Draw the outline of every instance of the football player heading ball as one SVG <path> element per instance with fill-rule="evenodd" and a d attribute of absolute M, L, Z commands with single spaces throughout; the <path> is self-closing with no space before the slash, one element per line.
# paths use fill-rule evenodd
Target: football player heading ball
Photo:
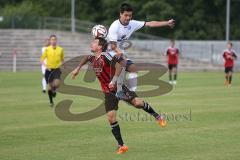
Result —
<path fill-rule="evenodd" d="M 115 73 L 115 69 L 122 67 L 119 62 L 123 60 L 122 58 L 112 57 L 108 52 L 104 52 L 107 46 L 107 41 L 103 38 L 98 37 L 93 40 L 90 46 L 92 54 L 85 57 L 83 62 L 82 59 L 80 63 L 72 72 L 72 77 L 74 80 L 79 73 L 81 68 L 84 64 L 88 63 L 93 66 L 91 67 L 95 73 L 97 78 L 98 78 L 101 85 L 102 91 L 104 94 L 105 108 L 108 119 L 112 129 L 112 133 L 118 143 L 118 147 L 117 154 L 122 154 L 128 151 L 128 147 L 125 145 L 121 135 L 120 127 L 117 120 L 117 114 L 119 99 L 115 96 L 116 92 L 116 86 L 109 87 L 109 84 L 113 77 Z M 132 106 L 136 108 L 141 109 L 149 114 L 154 117 L 161 127 L 166 126 L 166 120 L 161 116 L 155 112 L 151 105 L 139 98 L 135 92 L 130 90 L 124 85 L 122 85 L 124 97 L 124 101 L 128 103 Z"/>
<path fill-rule="evenodd" d="M 121 43 L 124 41 L 128 40 L 134 32 L 144 27 L 163 27 L 168 26 L 171 28 L 173 28 L 175 24 L 175 20 L 171 19 L 167 21 L 147 21 L 149 22 L 143 21 L 134 20 L 132 19 L 133 15 L 133 9 L 131 5 L 126 3 L 123 3 L 120 8 L 120 10 L 119 19 L 115 20 L 111 25 L 108 31 L 107 40 L 109 41 L 110 45 L 111 52 L 109 52 L 112 56 L 116 55 L 119 57 L 124 57 L 124 61 L 121 64 L 123 68 L 119 70 L 116 71 L 115 76 L 111 82 L 110 84 L 113 85 L 117 83 L 117 94 L 116 94 L 121 100 L 122 94 L 122 87 L 123 81 L 125 78 L 125 70 L 129 72 L 129 88 L 131 91 L 135 91 L 137 87 L 137 70 L 135 64 L 129 59 L 127 59 L 127 56 L 125 52 L 124 48 L 121 47 Z"/>

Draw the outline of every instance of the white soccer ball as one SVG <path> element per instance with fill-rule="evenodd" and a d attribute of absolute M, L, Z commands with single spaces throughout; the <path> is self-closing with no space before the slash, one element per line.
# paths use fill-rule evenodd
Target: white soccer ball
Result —
<path fill-rule="evenodd" d="M 95 25 L 92 29 L 91 33 L 94 38 L 98 37 L 103 38 L 105 38 L 106 37 L 108 32 L 106 27 L 102 25 Z"/>

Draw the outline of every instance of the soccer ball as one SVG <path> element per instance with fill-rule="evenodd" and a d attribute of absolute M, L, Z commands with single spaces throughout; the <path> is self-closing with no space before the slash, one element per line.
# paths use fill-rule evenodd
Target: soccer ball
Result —
<path fill-rule="evenodd" d="M 102 38 L 106 38 L 108 32 L 105 26 L 101 25 L 95 25 L 92 29 L 91 33 L 94 38 L 98 37 Z"/>

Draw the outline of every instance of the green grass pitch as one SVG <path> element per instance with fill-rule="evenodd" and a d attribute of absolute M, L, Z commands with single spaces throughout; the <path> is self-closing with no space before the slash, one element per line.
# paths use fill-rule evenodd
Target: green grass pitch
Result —
<path fill-rule="evenodd" d="M 48 106 L 48 100 L 46 94 L 41 93 L 41 74 L 36 72 L 22 72 L 16 73 L 0 72 L 0 160 L 92 160 L 96 159 L 101 160 L 118 160 L 122 159 L 129 160 L 141 160 L 145 159 L 154 160 L 234 160 L 238 160 L 240 156 L 239 150 L 240 146 L 240 74 L 235 72 L 232 87 L 228 88 L 223 85 L 224 79 L 223 73 L 213 73 L 209 72 L 195 73 L 180 73 L 177 87 L 169 93 L 163 96 L 149 98 L 145 98 L 156 110 L 166 114 L 168 119 L 168 126 L 165 128 L 161 128 L 142 111 L 133 108 L 124 103 L 120 102 L 118 116 L 123 138 L 130 151 L 123 155 L 115 155 L 116 144 L 115 140 L 111 133 L 109 125 L 105 116 L 100 117 L 86 122 L 68 122 L 60 120 L 56 117 L 53 109 Z M 87 111 L 93 108 L 100 103 L 99 100 L 87 97 L 58 94 L 55 103 L 67 98 L 73 99 L 74 101 L 71 111 L 75 113 Z M 81 76 L 76 81 L 67 80 L 75 85 L 87 85 L 91 87 L 97 87 L 99 83 L 89 84 L 82 83 Z"/>

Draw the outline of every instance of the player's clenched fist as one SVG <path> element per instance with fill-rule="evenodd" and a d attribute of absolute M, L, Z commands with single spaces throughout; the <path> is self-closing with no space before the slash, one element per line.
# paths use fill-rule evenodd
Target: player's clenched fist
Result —
<path fill-rule="evenodd" d="M 169 20 L 168 19 L 168 23 L 167 21 L 169 27 L 173 28 L 175 25 L 175 20 L 173 19 Z"/>

